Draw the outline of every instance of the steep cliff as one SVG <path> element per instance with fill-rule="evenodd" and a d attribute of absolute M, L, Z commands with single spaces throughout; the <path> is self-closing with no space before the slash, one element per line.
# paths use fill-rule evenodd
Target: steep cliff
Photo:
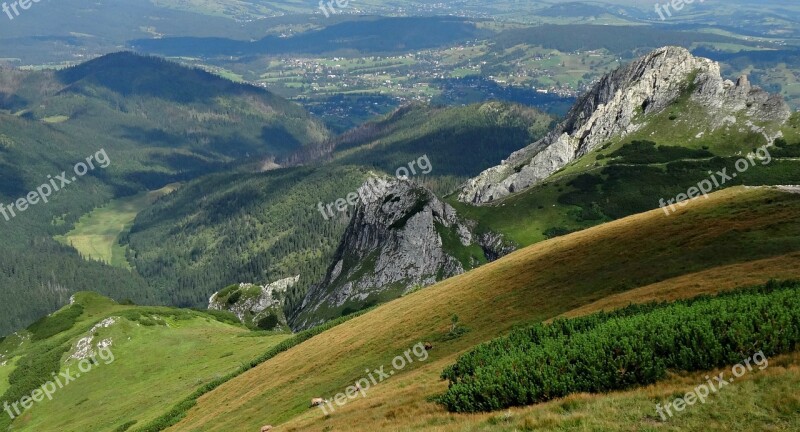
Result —
<path fill-rule="evenodd" d="M 430 285 L 438 281 L 464 272 L 486 262 L 488 257 L 494 258 L 508 252 L 510 247 L 496 237 L 484 236 L 486 248 L 482 246 L 471 231 L 469 222 L 460 219 L 453 208 L 440 200 L 429 190 L 406 180 L 381 180 L 374 196 L 359 203 L 324 280 L 310 289 L 296 318 L 291 320 L 293 328 L 306 328 L 330 319 L 396 298 L 415 289 Z"/>
<path fill-rule="evenodd" d="M 648 115 L 661 112 L 686 93 L 692 103 L 702 106 L 708 114 L 702 121 L 712 130 L 729 125 L 743 126 L 759 133 L 766 133 L 761 124 L 768 122 L 784 123 L 790 116 L 789 107 L 779 95 L 772 95 L 750 84 L 746 77 L 741 77 L 736 83 L 722 78 L 719 65 L 711 60 L 695 57 L 684 48 L 663 47 L 605 76 L 585 95 L 579 100 L 560 124 L 544 138 L 514 153 L 500 165 L 489 169 L 465 183 L 459 195 L 459 201 L 477 204 L 488 203 L 537 184 L 571 162 L 601 146 L 612 138 L 633 133 L 646 124 Z"/>

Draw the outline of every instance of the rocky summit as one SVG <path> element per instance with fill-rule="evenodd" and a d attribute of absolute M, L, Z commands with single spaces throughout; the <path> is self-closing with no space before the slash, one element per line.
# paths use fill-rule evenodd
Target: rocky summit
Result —
<path fill-rule="evenodd" d="M 768 122 L 785 123 L 792 112 L 780 95 L 772 95 L 757 87 L 751 85 L 745 75 L 735 82 L 722 78 L 719 64 L 708 59 L 693 56 L 688 50 L 678 47 L 663 47 L 605 76 L 572 108 L 563 121 L 542 139 L 512 154 L 499 165 L 489 169 L 464 183 L 458 198 L 463 202 L 478 204 L 489 203 L 539 183 L 569 163 L 592 151 L 613 138 L 637 131 L 646 123 L 645 117 L 662 111 L 688 92 L 690 101 L 705 108 L 708 114 L 707 124 L 711 130 L 741 122 L 754 131 L 765 133 L 759 125 Z M 777 136 L 769 136 L 770 141 Z"/>
<path fill-rule="evenodd" d="M 307 328 L 331 318 L 331 311 L 348 312 L 370 306 L 387 297 L 397 297 L 417 287 L 427 286 L 475 267 L 485 258 L 470 229 L 468 222 L 460 220 L 453 208 L 440 200 L 427 189 L 407 180 L 392 180 L 385 183 L 385 187 L 371 200 L 359 203 L 324 280 L 310 289 L 303 302 L 299 316 L 293 323 L 294 328 Z M 470 249 L 480 256 L 458 259 L 459 252 Z"/>

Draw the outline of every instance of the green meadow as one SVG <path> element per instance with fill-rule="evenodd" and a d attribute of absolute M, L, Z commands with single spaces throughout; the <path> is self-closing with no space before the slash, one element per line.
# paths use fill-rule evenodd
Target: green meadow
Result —
<path fill-rule="evenodd" d="M 137 214 L 161 197 L 166 195 L 177 189 L 178 184 L 170 184 L 161 189 L 119 199 L 113 200 L 106 205 L 96 209 L 80 218 L 73 229 L 65 235 L 54 237 L 60 243 L 71 246 L 78 250 L 84 258 L 103 262 L 116 267 L 131 269 L 126 257 L 126 246 L 119 244 L 120 235 L 131 227 Z"/>
<path fill-rule="evenodd" d="M 53 393 L 52 400 L 44 399 L 15 419 L 12 426 L 14 431 L 43 431 L 72 430 L 76 431 L 127 430 L 122 426 L 145 423 L 159 415 L 178 398 L 184 398 L 206 383 L 228 374 L 287 338 L 290 334 L 272 333 L 254 334 L 228 317 L 218 316 L 199 311 L 120 305 L 95 294 L 84 293 L 76 295 L 76 303 L 83 306 L 83 312 L 69 330 L 43 340 L 28 339 L 29 331 L 24 331 L 0 344 L 0 352 L 19 360 L 35 353 L 38 348 L 64 339 L 69 347 L 61 357 L 60 372 L 70 371 L 75 380 Z M 76 352 L 78 340 L 91 336 L 94 350 L 100 341 L 111 341 L 111 355 L 96 354 L 97 363 L 86 373 L 79 371 L 78 360 L 70 357 Z M 10 363 L 0 368 L 0 398 L 9 387 L 8 376 L 15 367 Z M 113 318 L 113 324 L 106 327 L 94 325 L 108 318 Z"/>

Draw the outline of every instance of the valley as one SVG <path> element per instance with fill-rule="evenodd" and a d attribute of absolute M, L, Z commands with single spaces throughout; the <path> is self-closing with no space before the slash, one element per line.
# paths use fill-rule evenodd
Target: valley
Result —
<path fill-rule="evenodd" d="M 127 259 L 127 250 L 119 244 L 120 238 L 123 233 L 129 230 L 137 214 L 160 198 L 176 190 L 181 185 L 173 184 L 155 191 L 141 193 L 129 198 L 118 199 L 82 217 L 77 223 L 74 229 L 63 236 L 56 236 L 55 240 L 65 245 L 74 247 L 86 259 L 99 261 L 120 268 L 131 269 Z"/>
<path fill-rule="evenodd" d="M 39 3 L 0 27 L 0 430 L 41 432 L 574 431 L 800 430 L 800 320 L 800 94 L 797 90 L 800 65 L 800 7 L 788 0 L 674 3 L 654 7 L 629 0 L 420 2 L 372 0 L 323 4 L 266 0 L 106 2 L 88 4 L 67 0 Z"/>

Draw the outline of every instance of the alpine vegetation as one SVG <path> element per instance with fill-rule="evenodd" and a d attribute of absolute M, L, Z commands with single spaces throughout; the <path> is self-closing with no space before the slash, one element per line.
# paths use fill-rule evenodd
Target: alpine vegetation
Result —
<path fill-rule="evenodd" d="M 93 355 L 85 359 L 80 360 L 77 364 L 77 368 L 79 372 L 72 373 L 69 367 L 62 372 L 58 373 L 53 372 L 51 380 L 31 392 L 30 396 L 22 397 L 19 401 L 11 403 L 5 401 L 3 405 L 4 410 L 12 420 L 21 415 L 26 411 L 33 407 L 34 403 L 42 402 L 45 398 L 52 400 L 55 393 L 80 377 L 82 372 L 84 374 L 91 372 L 95 366 L 100 364 L 97 359 L 98 356 Z M 100 358 L 106 366 L 114 362 L 115 357 L 110 347 L 103 347 L 98 350 Z"/>
<path fill-rule="evenodd" d="M 490 411 L 515 406 L 544 402 L 578 392 L 601 393 L 654 383 L 666 377 L 667 370 L 690 371 L 707 370 L 744 361 L 741 347 L 755 347 L 762 356 L 769 356 L 789 352 L 800 346 L 800 286 L 797 282 L 771 283 L 765 286 L 712 297 L 704 297 L 668 304 L 653 304 L 629 307 L 613 313 L 601 313 L 576 319 L 558 320 L 548 325 L 539 324 L 515 331 L 508 336 L 483 345 L 462 356 L 442 373 L 442 378 L 450 381 L 449 389 L 439 400 L 450 410 L 456 412 Z M 779 336 L 771 332 L 775 328 L 785 329 Z"/>
<path fill-rule="evenodd" d="M 723 168 L 719 171 L 715 172 L 709 171 L 709 178 L 698 182 L 696 186 L 690 187 L 685 194 L 681 193 L 665 202 L 663 198 L 659 201 L 659 206 L 667 216 L 676 211 L 676 204 L 681 207 L 685 207 L 689 200 L 697 198 L 701 195 L 706 199 L 711 191 L 722 186 L 737 177 L 738 173 L 744 173 L 751 167 L 756 166 L 756 159 L 760 160 L 762 165 L 767 165 L 773 160 L 766 145 L 756 149 L 755 154 L 751 153 L 745 158 L 741 158 L 736 161 L 734 166 L 737 172 L 728 173 L 727 168 Z"/>

